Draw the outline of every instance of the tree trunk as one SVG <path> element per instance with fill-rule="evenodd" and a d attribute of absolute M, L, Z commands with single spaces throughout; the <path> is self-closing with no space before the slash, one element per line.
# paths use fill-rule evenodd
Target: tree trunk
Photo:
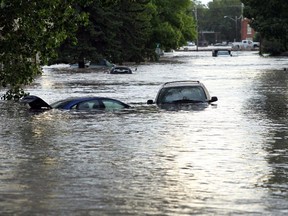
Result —
<path fill-rule="evenodd" d="M 83 61 L 79 61 L 78 63 L 78 67 L 81 68 L 85 68 L 85 62 Z"/>

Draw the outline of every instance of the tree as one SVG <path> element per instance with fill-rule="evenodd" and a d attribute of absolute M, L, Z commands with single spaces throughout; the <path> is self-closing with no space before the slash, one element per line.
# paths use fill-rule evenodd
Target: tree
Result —
<path fill-rule="evenodd" d="M 150 46 L 155 48 L 157 43 L 161 43 L 161 48 L 168 51 L 172 49 L 176 49 L 185 44 L 190 40 L 196 39 L 196 23 L 194 17 L 193 19 L 192 2 L 189 0 L 152 0 L 155 10 L 152 21 L 152 36 L 149 42 Z"/>
<path fill-rule="evenodd" d="M 118 56 L 112 53 L 111 55 L 116 60 L 121 63 L 124 61 L 133 61 L 138 63 L 142 61 L 147 57 L 147 53 L 154 51 L 155 50 L 149 50 L 149 47 L 146 47 L 147 42 L 148 42 L 152 32 L 151 29 L 151 18 L 152 20 L 151 8 L 149 4 L 150 0 L 134 1 L 121 0 L 117 8 L 118 12 L 118 20 L 122 20 L 122 24 L 119 29 L 116 40 L 118 41 L 120 49 Z"/>
<path fill-rule="evenodd" d="M 21 86 L 29 84 L 33 81 L 36 76 L 41 74 L 40 66 L 46 63 L 47 59 L 55 55 L 55 48 L 59 46 L 68 36 L 73 38 L 73 34 L 77 29 L 77 23 L 85 20 L 85 15 L 77 12 L 73 6 L 75 0 L 68 0 L 64 1 L 58 0 L 33 0 L 29 1 L 15 0 L 1 0 L 0 9 L 0 39 L 1 43 L 0 50 L 0 61 L 1 65 L 0 72 L 0 82 L 1 86 L 8 89 L 6 93 L 1 97 L 4 99 L 13 99 L 17 100 L 25 94 Z M 84 5 L 89 1 L 83 1 Z"/>
<path fill-rule="evenodd" d="M 97 61 L 102 58 L 106 58 L 111 61 L 120 64 L 124 61 L 133 61 L 138 62 L 142 61 L 148 51 L 145 46 L 145 45 L 150 37 L 151 27 L 150 23 L 151 17 L 151 11 L 149 7 L 149 1 L 145 0 L 137 1 L 117 0 L 119 1 L 110 0 L 102 1 L 98 0 L 85 7 L 81 7 L 80 10 L 90 15 L 88 25 L 79 27 L 76 35 L 77 39 L 77 43 L 74 43 L 69 37 L 59 50 L 59 57 L 56 61 L 77 62 L 83 62 L 85 58 L 93 62 Z"/>
<path fill-rule="evenodd" d="M 288 8 L 288 2 L 285 0 L 242 0 L 245 6 L 244 11 L 244 15 L 251 20 L 251 25 L 256 31 L 260 33 L 262 38 L 271 41 L 275 41 L 283 46 L 278 50 L 278 54 L 280 52 L 287 51 L 288 47 L 287 48 L 288 34 L 288 16 L 287 12 Z"/>
<path fill-rule="evenodd" d="M 107 1 L 94 0 L 91 5 L 84 7 L 79 7 L 79 10 L 89 14 L 89 21 L 88 25 L 80 27 L 77 33 L 77 45 L 69 37 L 59 50 L 59 57 L 55 62 L 63 61 L 71 63 L 77 61 L 83 63 L 85 58 L 91 61 L 97 61 L 101 58 L 105 58 L 115 63 L 121 64 L 125 61 L 133 61 L 138 63 L 147 59 L 156 59 L 155 49 L 157 43 L 161 43 L 162 48 L 167 50 L 171 49 L 175 49 L 184 44 L 189 40 L 196 38 L 195 23 L 192 16 L 191 9 L 191 0 L 137 0 L 105 0 Z"/>

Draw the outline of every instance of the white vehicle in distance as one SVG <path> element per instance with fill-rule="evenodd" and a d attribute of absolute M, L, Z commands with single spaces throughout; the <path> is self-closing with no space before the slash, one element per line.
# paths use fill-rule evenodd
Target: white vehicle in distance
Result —
<path fill-rule="evenodd" d="M 254 42 L 250 40 L 243 40 L 240 42 L 233 42 L 232 44 L 232 48 L 235 49 L 239 50 L 240 48 L 240 50 L 243 49 L 255 49 L 260 47 L 260 43 L 258 42 Z"/>

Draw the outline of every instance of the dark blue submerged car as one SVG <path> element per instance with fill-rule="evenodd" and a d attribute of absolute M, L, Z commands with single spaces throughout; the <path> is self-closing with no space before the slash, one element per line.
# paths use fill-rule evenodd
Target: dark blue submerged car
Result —
<path fill-rule="evenodd" d="M 130 108 L 130 105 L 124 103 L 118 100 L 110 98 L 104 97 L 78 97 L 64 99 L 51 104 L 50 105 L 40 98 L 36 96 L 32 95 L 30 95 L 21 99 L 20 103 L 24 103 L 29 104 L 29 105 L 32 110 L 45 110 L 54 109 L 75 110 L 99 110 L 108 111 L 119 110 L 123 109 Z"/>

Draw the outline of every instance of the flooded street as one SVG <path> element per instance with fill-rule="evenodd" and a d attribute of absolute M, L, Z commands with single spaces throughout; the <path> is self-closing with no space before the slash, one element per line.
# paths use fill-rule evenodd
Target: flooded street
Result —
<path fill-rule="evenodd" d="M 0 215 L 239 215 L 288 215 L 288 144 L 288 72 L 283 70 L 288 64 L 288 58 L 270 58 L 259 57 L 256 52 L 238 52 L 232 57 L 214 58 L 210 52 L 177 52 L 172 56 L 157 63 L 149 63 L 131 66 L 133 74 L 115 75 L 93 69 L 68 69 L 64 67 L 46 67 L 43 74 L 26 90 L 50 103 L 69 97 L 92 95 L 113 97 L 133 106 L 132 110 L 102 113 L 53 110 L 37 114 L 29 112 L 23 105 L 7 101 L 0 101 L 1 116 L 0 129 Z M 165 111 L 145 103 L 149 99 L 154 99 L 162 83 L 176 80 L 198 80 L 204 83 L 212 96 L 217 96 L 219 101 L 202 110 L 177 111 Z"/>

